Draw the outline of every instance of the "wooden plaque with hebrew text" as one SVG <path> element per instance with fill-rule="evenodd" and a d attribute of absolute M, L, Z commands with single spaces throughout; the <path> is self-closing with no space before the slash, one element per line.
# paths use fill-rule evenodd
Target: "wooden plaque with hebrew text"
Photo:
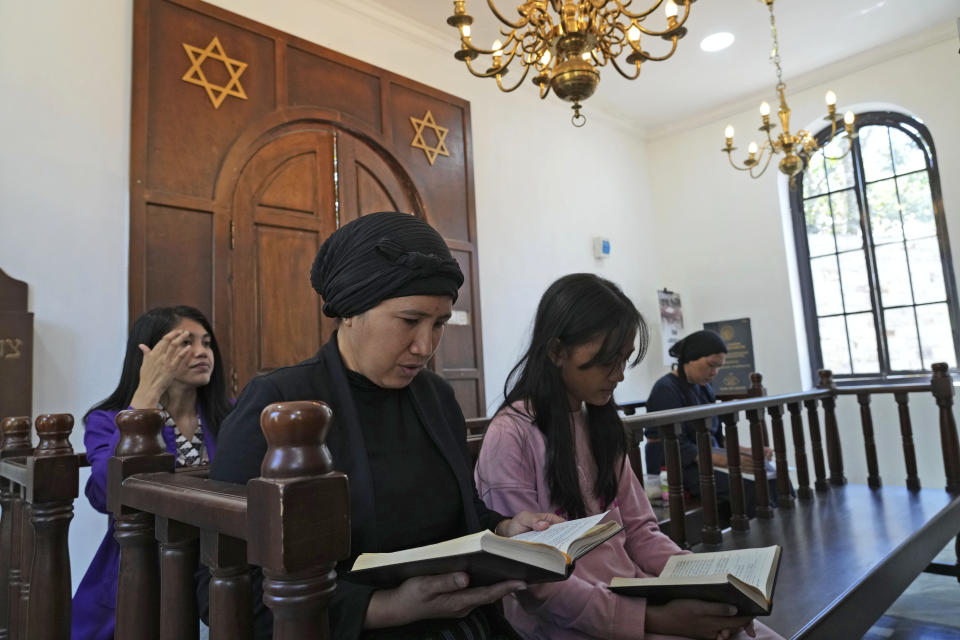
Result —
<path fill-rule="evenodd" d="M 0 269 L 0 418 L 14 416 L 31 416 L 32 388 L 33 314 L 27 311 L 27 283 L 11 278 Z"/>

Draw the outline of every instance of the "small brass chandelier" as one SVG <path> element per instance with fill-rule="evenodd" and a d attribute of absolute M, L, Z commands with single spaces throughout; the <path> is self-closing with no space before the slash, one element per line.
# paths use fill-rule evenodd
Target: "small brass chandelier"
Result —
<path fill-rule="evenodd" d="M 751 177 L 758 178 L 765 172 L 773 156 L 782 152 L 784 156 L 779 163 L 779 170 L 791 178 L 791 187 L 795 184 L 793 178 L 806 168 L 810 156 L 820 148 L 812 134 L 802 129 L 791 135 L 790 128 L 791 111 L 786 102 L 780 59 L 780 52 L 773 6 L 775 0 L 759 0 L 766 4 L 769 10 L 773 46 L 771 58 L 776 67 L 777 81 L 776 89 L 779 99 L 778 115 L 782 130 L 776 138 L 772 138 L 771 131 L 774 127 L 770 120 L 770 105 L 765 101 L 759 106 L 763 124 L 758 129 L 767 136 L 759 148 L 756 142 L 749 142 L 747 157 L 741 166 L 737 165 L 732 156 L 734 130 L 731 124 L 725 128 L 725 145 L 722 151 L 726 153 L 731 164 L 735 169 L 748 172 Z M 841 121 L 836 112 L 836 94 L 829 90 L 825 96 L 828 112 L 824 119 L 831 123 L 830 140 L 834 137 Z M 847 111 L 841 119 L 846 132 L 847 148 L 841 156 L 827 158 L 838 161 L 848 155 L 852 147 L 854 116 L 853 111 Z"/>
<path fill-rule="evenodd" d="M 518 89 L 533 68 L 533 83 L 538 86 L 541 100 L 552 90 L 559 98 L 573 103 L 573 124 L 579 127 L 585 123 L 581 102 L 593 95 L 600 78 L 599 68 L 610 64 L 622 76 L 630 80 L 638 78 L 642 62 L 667 60 L 676 50 L 678 40 L 686 34 L 685 24 L 693 0 L 652 0 L 653 6 L 635 13 L 628 9 L 634 0 L 527 0 L 515 8 L 520 18 L 512 22 L 495 7 L 494 0 L 487 0 L 490 9 L 501 24 L 500 33 L 506 41 L 495 40 L 489 50 L 476 46 L 471 42 L 470 27 L 474 19 L 465 11 L 465 0 L 454 0 L 454 13 L 446 22 L 459 30 L 461 47 L 455 54 L 475 77 L 495 78 L 498 87 L 506 93 Z M 660 57 L 644 49 L 640 42 L 643 36 L 662 38 L 671 43 L 670 50 Z M 661 30 L 647 28 L 646 21 L 663 4 L 667 25 Z M 513 85 L 504 84 L 503 79 L 515 61 L 523 71 Z M 481 55 L 491 55 L 491 65 L 485 70 L 478 70 L 472 63 Z"/>

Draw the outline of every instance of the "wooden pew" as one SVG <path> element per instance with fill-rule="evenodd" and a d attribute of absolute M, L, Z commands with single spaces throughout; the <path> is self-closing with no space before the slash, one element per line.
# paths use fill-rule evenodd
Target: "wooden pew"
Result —
<path fill-rule="evenodd" d="M 44 414 L 35 419 L 39 442 L 36 448 L 31 447 L 30 419 L 26 417 L 5 418 L 1 423 L 2 439 L 0 443 L 0 504 L 2 508 L 0 519 L 0 638 L 12 640 L 67 640 L 70 636 L 71 584 L 68 544 L 69 523 L 73 516 L 73 500 L 78 496 L 78 469 L 85 464 L 85 456 L 74 454 L 69 441 L 74 421 L 69 414 Z"/>
<path fill-rule="evenodd" d="M 669 476 L 671 515 L 684 513 L 678 440 L 682 423 L 699 420 L 697 433 L 703 513 L 702 544 L 692 545 L 694 550 L 723 550 L 779 544 L 784 548 L 773 614 L 764 621 L 787 638 L 860 638 L 949 541 L 960 534 L 960 447 L 952 411 L 953 386 L 945 364 L 934 364 L 931 383 L 836 388 L 829 370 L 821 371 L 817 389 L 800 393 L 752 398 L 727 403 L 651 413 L 625 421 L 631 431 L 660 426 Z M 939 408 L 940 438 L 946 481 L 945 490 L 919 488 L 906 394 L 919 392 L 932 393 Z M 897 397 L 907 475 L 907 487 L 883 487 L 878 471 L 869 396 L 889 392 Z M 739 452 L 739 416 L 744 414 L 749 424 L 754 467 L 763 468 L 763 445 L 767 415 L 771 419 L 773 445 L 776 450 L 778 509 L 767 507 L 766 483 L 756 482 L 758 512 L 752 521 L 745 516 Z M 840 435 L 835 410 L 837 395 L 858 395 L 868 470 L 868 485 L 849 485 L 844 474 Z M 717 525 L 717 506 L 708 430 L 712 416 L 719 416 L 724 424 L 730 476 L 732 517 L 730 530 L 721 532 Z M 797 501 L 789 495 L 783 407 L 789 412 L 798 480 Z M 681 545 L 690 546 L 683 518 L 671 518 L 671 537 Z M 803 422 L 806 411 L 815 481 L 811 489 Z M 821 437 L 819 408 L 823 413 L 824 438 Z"/>

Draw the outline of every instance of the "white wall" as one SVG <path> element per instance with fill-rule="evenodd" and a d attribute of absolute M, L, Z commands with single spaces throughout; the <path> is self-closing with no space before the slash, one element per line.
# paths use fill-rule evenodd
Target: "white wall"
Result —
<path fill-rule="evenodd" d="M 709 122 L 681 123 L 670 132 L 647 141 L 647 154 L 658 162 L 648 164 L 656 211 L 668 213 L 656 217 L 655 233 L 662 243 L 677 247 L 660 272 L 669 275 L 669 286 L 682 294 L 685 319 L 695 329 L 707 321 L 751 317 L 757 365 L 770 395 L 794 391 L 810 385 L 809 363 L 802 336 L 794 337 L 803 327 L 796 324 L 798 298 L 789 274 L 796 266 L 788 213 L 781 208 L 780 179 L 774 165 L 757 181 L 731 169 L 721 151 L 725 124 L 733 124 L 737 132 L 736 141 L 741 155 L 760 121 L 756 106 L 763 98 L 774 104 L 772 82 L 770 95 L 757 96 L 748 108 L 735 108 Z M 825 112 L 823 94 L 831 88 L 839 95 L 839 106 L 881 102 L 895 105 L 921 119 L 930 128 L 937 150 L 949 236 L 953 242 L 954 271 L 960 274 L 960 185 L 953 177 L 960 174 L 960 118 L 956 117 L 960 96 L 960 75 L 956 73 L 958 41 L 955 34 L 945 38 L 938 36 L 906 53 L 834 77 L 829 70 L 818 72 L 816 80 L 800 83 L 802 90 L 792 91 L 787 80 L 787 98 L 793 113 L 793 129 L 814 124 Z M 922 483 L 929 488 L 944 485 L 936 414 L 930 397 L 911 397 Z M 894 402 L 876 400 L 873 407 L 882 476 L 887 484 L 904 484 L 905 474 Z M 865 482 L 866 474 L 858 406 L 852 397 L 839 400 L 838 417 L 842 429 L 847 477 L 853 482 Z"/>
<path fill-rule="evenodd" d="M 119 374 L 127 323 L 128 182 L 132 35 L 132 3 L 101 0 L 81 5 L 65 0 L 40 3 L 0 2 L 0 264 L 0 268 L 30 285 L 30 310 L 35 313 L 34 412 L 71 412 L 78 418 L 113 389 Z M 222 0 L 216 3 L 246 16 L 470 100 L 472 105 L 478 237 L 488 406 L 493 407 L 508 370 L 515 363 L 541 291 L 557 276 L 576 270 L 596 271 L 621 284 L 649 317 L 655 317 L 655 244 L 648 231 L 652 214 L 642 145 L 632 143 L 633 134 L 587 109 L 588 125 L 580 130 L 569 125 L 570 109 L 552 97 L 541 104 L 532 87 L 504 96 L 491 84 L 473 79 L 451 55 L 452 41 L 439 42 L 427 33 L 425 45 L 369 21 L 361 3 L 308 0 Z M 105 518 L 91 511 L 83 496 L 78 501 L 70 539 L 74 585 L 79 581 L 105 528 Z M 651 381 L 642 368 L 623 384 L 622 399 L 642 399 Z M 602 264 L 592 259 L 591 236 L 604 234 L 614 240 L 614 256 Z M 82 450 L 82 427 L 78 425 L 73 438 L 75 450 Z"/>

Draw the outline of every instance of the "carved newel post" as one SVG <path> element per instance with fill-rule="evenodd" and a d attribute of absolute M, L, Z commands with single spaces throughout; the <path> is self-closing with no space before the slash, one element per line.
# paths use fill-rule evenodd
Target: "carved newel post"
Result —
<path fill-rule="evenodd" d="M 931 390 L 936 399 L 939 410 L 939 420 L 942 450 L 947 481 L 946 490 L 953 493 L 960 493 L 960 444 L 958 444 L 958 433 L 952 410 L 954 392 L 953 381 L 948 372 L 948 365 L 944 363 L 936 363 L 932 365 L 933 371 L 931 382 Z"/>
<path fill-rule="evenodd" d="M 21 576 L 20 554 L 23 504 L 19 491 L 9 481 L 0 479 L 0 507 L 2 511 L 0 522 L 0 549 L 11 551 L 0 553 L 0 640 L 4 640 L 13 636 L 18 628 L 18 610 Z M 32 452 L 31 435 L 31 422 L 29 417 L 10 417 L 3 419 L 0 427 L 2 438 L 0 442 L 0 458 L 29 456 Z"/>
<path fill-rule="evenodd" d="M 158 409 L 120 411 L 115 420 L 121 434 L 112 458 L 108 461 L 107 505 L 114 518 L 114 536 L 120 547 L 120 559 L 115 636 L 116 640 L 155 640 L 159 637 L 160 619 L 160 594 L 157 544 L 154 533 L 154 515 L 121 505 L 121 491 L 123 480 L 133 474 L 174 470 L 175 458 L 167 453 L 161 433 L 163 420 Z"/>
<path fill-rule="evenodd" d="M 70 634 L 71 586 L 68 535 L 70 521 L 73 517 L 73 500 L 78 496 L 78 463 L 69 440 L 74 424 L 74 418 L 68 414 L 43 414 L 36 419 L 36 429 L 39 441 L 32 458 L 27 458 L 27 467 L 33 480 L 26 499 L 32 504 L 31 517 L 34 538 L 29 587 L 34 596 L 30 598 L 27 614 L 29 637 L 40 640 L 68 638 Z"/>
<path fill-rule="evenodd" d="M 248 556 L 251 563 L 261 566 L 263 571 L 263 602 L 274 612 L 274 640 L 291 640 L 305 638 L 330 638 L 327 607 L 336 585 L 335 562 L 349 556 L 350 548 L 349 494 L 347 476 L 333 471 L 332 457 L 324 443 L 332 417 L 331 409 L 323 403 L 302 401 L 268 405 L 261 414 L 261 425 L 268 447 L 261 466 L 261 477 L 248 481 Z"/>

